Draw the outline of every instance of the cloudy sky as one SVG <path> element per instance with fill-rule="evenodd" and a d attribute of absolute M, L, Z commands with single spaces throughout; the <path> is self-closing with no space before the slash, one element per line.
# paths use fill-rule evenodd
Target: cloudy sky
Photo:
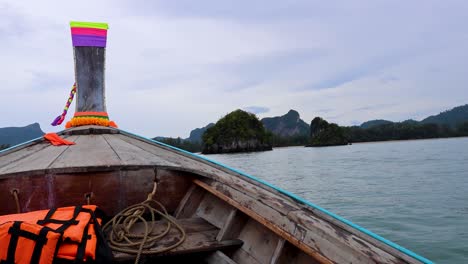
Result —
<path fill-rule="evenodd" d="M 307 123 L 317 115 L 342 125 L 358 124 L 366 120 L 379 118 L 400 121 L 410 118 L 419 119 L 468 102 L 468 2 L 463 0 L 386 1 L 374 0 L 350 1 L 271 1 L 211 0 L 145 1 L 0 1 L 0 127 L 26 125 L 38 121 L 44 131 L 58 131 L 49 124 L 62 110 L 74 79 L 69 20 L 109 22 L 106 73 L 107 108 L 111 118 L 123 129 L 147 136 L 176 136 L 187 137 L 191 129 L 203 126 L 238 108 L 255 112 L 260 117 L 284 115 L 289 109 L 296 109 Z"/>

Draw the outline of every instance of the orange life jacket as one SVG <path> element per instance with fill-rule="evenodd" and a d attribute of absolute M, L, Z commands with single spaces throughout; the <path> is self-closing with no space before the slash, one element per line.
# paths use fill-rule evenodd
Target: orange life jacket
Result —
<path fill-rule="evenodd" d="M 7 222 L 0 225 L 0 263 L 11 264 L 26 264 L 30 263 L 37 264 L 49 264 L 53 262 L 55 256 L 57 245 L 60 240 L 61 234 L 56 232 L 49 228 L 34 224 L 17 221 L 12 222 Z"/>
<path fill-rule="evenodd" d="M 97 206 L 93 205 L 85 205 L 79 206 L 65 207 L 47 210 L 43 210 L 26 213 L 0 216 L 0 223 L 19 220 L 24 222 L 36 224 L 47 227 L 57 232 L 62 234 L 62 241 L 58 249 L 56 258 L 60 259 L 81 261 L 92 260 L 96 260 L 96 254 L 98 251 L 104 254 L 107 261 L 111 255 L 110 250 L 105 243 L 103 235 L 100 226 L 102 218 L 96 215 Z"/>

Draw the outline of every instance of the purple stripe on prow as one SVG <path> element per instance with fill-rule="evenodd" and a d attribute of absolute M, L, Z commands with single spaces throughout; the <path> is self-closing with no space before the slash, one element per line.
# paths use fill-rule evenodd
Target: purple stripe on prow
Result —
<path fill-rule="evenodd" d="M 89 46 L 102 47 L 106 47 L 106 42 L 107 38 L 105 37 L 100 36 L 84 35 L 72 35 L 72 40 L 73 46 Z"/>

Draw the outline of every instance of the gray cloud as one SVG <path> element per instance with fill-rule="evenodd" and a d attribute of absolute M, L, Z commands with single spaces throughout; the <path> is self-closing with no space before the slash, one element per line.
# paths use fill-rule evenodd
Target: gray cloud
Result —
<path fill-rule="evenodd" d="M 399 120 L 436 113 L 468 101 L 465 85 L 468 81 L 468 39 L 466 31 L 468 3 L 460 1 L 426 1 L 424 5 L 418 2 L 399 1 L 353 1 L 345 2 L 300 0 L 296 1 L 152 1 L 43 1 L 39 2 L 5 0 L 0 3 L 0 97 L 9 99 L 0 104 L 0 112 L 10 114 L 0 116 L 0 127 L 23 125 L 39 121 L 45 131 L 58 130 L 48 125 L 63 107 L 73 80 L 73 61 L 68 21 L 73 20 L 106 21 L 110 24 L 106 71 L 106 88 L 109 114 L 122 128 L 148 136 L 162 135 L 186 137 L 191 129 L 218 119 L 224 114 L 244 106 L 269 106 L 268 112 L 259 111 L 260 115 L 282 115 L 292 108 L 299 111 L 304 120 L 311 120 L 318 113 L 344 125 L 376 118 Z"/>
<path fill-rule="evenodd" d="M 354 111 L 366 111 L 378 109 L 393 107 L 398 105 L 399 104 L 391 103 L 386 103 L 384 104 L 368 105 L 366 106 L 355 108 Z"/>
<path fill-rule="evenodd" d="M 266 107 L 258 106 L 247 106 L 249 107 L 244 107 L 243 110 L 244 110 L 251 113 L 257 114 L 266 113 L 270 111 L 270 109 Z"/>

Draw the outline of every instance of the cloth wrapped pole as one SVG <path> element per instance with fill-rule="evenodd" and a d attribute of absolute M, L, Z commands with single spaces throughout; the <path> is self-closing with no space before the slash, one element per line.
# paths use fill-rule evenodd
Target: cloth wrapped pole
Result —
<path fill-rule="evenodd" d="M 89 22 L 81 22 L 74 21 L 70 22 L 72 41 L 74 51 L 75 75 L 77 88 L 76 101 L 76 108 L 74 117 L 66 124 L 66 128 L 78 126 L 89 125 L 109 126 L 116 127 L 115 122 L 109 120 L 106 108 L 105 99 L 105 81 L 104 77 L 105 65 L 105 54 L 107 42 L 107 33 L 108 27 L 107 23 Z"/>

